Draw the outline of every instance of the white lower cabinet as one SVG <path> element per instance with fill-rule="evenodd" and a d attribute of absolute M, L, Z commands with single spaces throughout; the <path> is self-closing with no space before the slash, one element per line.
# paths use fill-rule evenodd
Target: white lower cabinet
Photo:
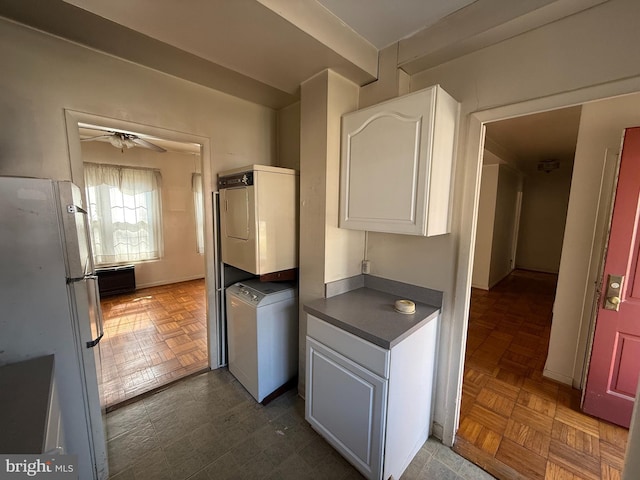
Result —
<path fill-rule="evenodd" d="M 429 436 L 431 424 L 431 410 L 437 318 L 430 321 L 388 351 L 308 314 L 306 350 L 306 420 L 319 433 L 367 478 L 377 480 L 398 479 Z"/>
<path fill-rule="evenodd" d="M 307 420 L 344 456 L 348 459 L 368 478 L 379 478 L 382 467 L 382 442 L 384 435 L 387 389 L 388 381 L 363 368 L 354 362 L 310 338 L 307 338 L 308 389 L 307 394 Z"/>

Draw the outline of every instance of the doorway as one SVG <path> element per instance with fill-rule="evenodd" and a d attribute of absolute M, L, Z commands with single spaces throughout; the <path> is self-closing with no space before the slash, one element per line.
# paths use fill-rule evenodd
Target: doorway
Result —
<path fill-rule="evenodd" d="M 84 168 L 86 197 L 93 242 L 94 260 L 99 281 L 105 334 L 101 346 L 104 397 L 107 409 L 208 367 L 206 335 L 206 318 L 202 177 L 199 144 L 175 142 L 144 136 L 137 132 L 122 132 L 82 123 L 79 127 Z"/>
<path fill-rule="evenodd" d="M 584 302 L 577 314 L 563 315 L 569 311 L 567 305 L 575 298 L 568 293 L 568 286 L 582 281 L 581 274 L 593 278 L 598 276 L 598 265 L 602 249 L 602 240 L 606 232 L 607 214 L 610 210 L 610 194 L 613 187 L 612 158 L 625 122 L 637 117 L 626 104 L 640 101 L 636 94 L 623 99 L 609 99 L 583 105 L 583 115 L 580 121 L 580 132 L 575 161 L 581 161 L 578 173 L 573 175 L 571 196 L 579 197 L 590 201 L 568 202 L 571 219 L 570 243 L 563 245 L 557 300 L 551 303 L 553 309 L 554 327 L 564 327 L 564 331 L 557 331 L 556 340 L 563 342 L 573 364 L 561 374 L 562 363 L 550 353 L 544 364 L 544 378 L 542 378 L 543 366 L 539 365 L 539 379 L 551 388 L 569 389 L 564 397 L 573 399 L 567 404 L 558 403 L 557 393 L 554 405 L 548 403 L 547 407 L 571 418 L 570 425 L 552 415 L 552 422 L 546 424 L 549 429 L 550 439 L 545 441 L 538 435 L 537 447 L 550 453 L 546 468 L 587 478 L 596 475 L 605 475 L 605 468 L 612 473 L 621 471 L 624 461 L 624 445 L 626 441 L 626 431 L 580 413 L 580 390 L 582 383 L 583 355 L 587 354 L 586 338 L 591 330 L 589 324 L 593 294 L 583 292 L 576 300 Z M 508 415 L 504 430 L 510 438 L 512 453 L 521 450 L 511 458 L 519 466 L 523 466 L 522 453 L 537 430 L 544 431 L 544 417 L 537 417 L 533 406 L 529 404 L 526 420 L 518 427 Z M 524 388 L 514 399 L 514 410 L 527 406 L 525 400 L 537 392 Z M 580 226 L 589 237 L 588 245 L 576 245 L 576 231 Z M 581 270 L 576 271 L 576 254 L 579 249 L 584 249 Z M 570 341 L 567 335 L 567 317 L 572 318 L 569 327 L 577 327 Z M 577 451 L 578 444 L 571 445 L 570 439 L 580 438 L 583 452 Z M 471 330 L 474 302 L 472 293 L 469 329 Z M 574 455 L 573 465 L 562 464 L 570 455 Z M 511 296 L 506 304 L 508 309 L 518 298 Z M 554 473 L 538 470 L 537 475 Z M 531 378 L 522 382 L 531 387 Z M 492 126 L 487 123 L 487 139 Z M 536 399 L 538 408 L 546 404 Z M 464 449 L 464 442 L 460 442 L 457 449 Z M 589 192 L 587 179 L 593 182 Z M 571 269 L 566 268 L 570 261 L 574 262 Z M 530 424 L 537 418 L 540 422 L 535 425 Z M 461 421 L 460 434 L 465 434 Z M 561 385 L 548 378 L 560 380 Z M 509 457 L 502 451 L 502 459 Z M 572 390 L 567 384 L 577 387 Z"/>
<path fill-rule="evenodd" d="M 580 106 L 487 124 L 480 193 L 471 302 L 466 352 L 460 424 L 454 448 L 473 460 L 482 462 L 494 475 L 505 476 L 523 475 L 530 478 L 544 478 L 551 439 L 551 427 L 560 390 L 558 386 L 544 384 L 542 375 L 548 344 L 555 291 L 559 267 L 580 114 Z M 574 398 L 570 388 L 562 391 L 563 400 L 570 404 Z M 512 462 L 514 454 L 525 461 Z M 538 423 L 529 422 L 534 417 Z"/>
<path fill-rule="evenodd" d="M 211 238 L 205 238 L 208 209 L 204 176 L 210 178 L 210 172 L 202 163 L 203 143 L 182 134 L 159 135 L 157 130 L 149 134 L 150 127 L 85 116 L 67 112 L 67 119 L 77 135 L 77 156 L 71 155 L 75 182 L 84 186 L 89 211 L 100 212 L 91 219 L 97 274 L 111 277 L 106 286 L 113 287 L 112 277 L 127 265 L 133 266 L 135 290 L 125 281 L 120 290 L 101 292 L 106 336 L 101 344 L 104 406 L 111 409 L 134 397 L 211 366 L 217 367 L 216 357 L 211 358 L 210 338 L 217 333 L 210 328 L 217 318 L 208 318 L 209 293 L 206 280 L 210 273 L 209 263 Z M 124 131 L 128 138 L 143 139 L 133 146 L 110 141 L 115 132 L 121 141 Z M 156 246 L 142 252 L 136 252 L 137 245 L 156 242 Z M 157 224 L 154 228 L 150 212 L 155 209 L 158 213 Z M 119 183 L 100 179 L 100 175 L 117 177 Z M 111 225 L 105 229 L 99 228 L 105 217 Z M 154 187 L 148 187 L 148 177 L 154 177 Z M 136 182 L 143 185 L 138 192 Z"/>

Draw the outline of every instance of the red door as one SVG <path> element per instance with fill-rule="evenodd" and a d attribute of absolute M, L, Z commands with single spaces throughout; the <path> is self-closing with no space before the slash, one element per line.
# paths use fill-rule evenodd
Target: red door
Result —
<path fill-rule="evenodd" d="M 629 427 L 640 370 L 640 266 L 638 260 L 640 239 L 640 126 L 625 130 L 624 142 L 608 247 L 606 258 L 594 338 L 583 405 L 583 410 L 587 413 L 625 427 Z"/>

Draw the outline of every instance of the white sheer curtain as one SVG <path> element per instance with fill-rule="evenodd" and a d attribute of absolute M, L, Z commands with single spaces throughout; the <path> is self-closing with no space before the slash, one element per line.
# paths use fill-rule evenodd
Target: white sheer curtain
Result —
<path fill-rule="evenodd" d="M 84 163 L 84 169 L 94 260 L 97 265 L 113 264 L 156 259 L 161 257 L 162 253 L 161 196 L 160 198 L 161 178 L 160 172 L 156 170 L 100 164 Z"/>
<path fill-rule="evenodd" d="M 197 252 L 200 254 L 204 254 L 204 204 L 202 178 L 202 174 L 198 173 L 192 173 L 192 187 L 194 202 L 196 226 L 197 248 Z"/>

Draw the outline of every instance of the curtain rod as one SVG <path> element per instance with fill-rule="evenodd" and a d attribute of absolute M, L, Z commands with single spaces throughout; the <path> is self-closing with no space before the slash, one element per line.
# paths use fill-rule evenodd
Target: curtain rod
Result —
<path fill-rule="evenodd" d="M 87 162 L 83 162 L 83 164 L 87 164 L 97 166 L 105 166 L 117 168 L 131 169 L 144 170 L 159 172 L 161 173 L 161 168 L 145 167 L 134 166 L 126 165 L 122 165 L 106 163 Z"/>

